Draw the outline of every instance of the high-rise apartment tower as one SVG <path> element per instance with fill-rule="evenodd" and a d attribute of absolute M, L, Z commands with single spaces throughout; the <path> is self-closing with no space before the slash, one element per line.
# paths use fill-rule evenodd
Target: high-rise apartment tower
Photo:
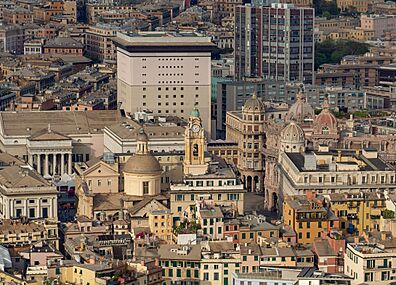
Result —
<path fill-rule="evenodd" d="M 292 81 L 297 81 L 307 83 L 312 83 L 314 72 L 314 39 L 313 35 L 314 23 L 314 9 L 303 7 L 297 7 L 292 4 L 280 4 L 276 3 L 269 6 L 251 5 L 237 6 L 235 13 L 235 75 L 237 79 L 241 79 L 245 77 L 261 77 L 265 79 L 270 79 Z"/>

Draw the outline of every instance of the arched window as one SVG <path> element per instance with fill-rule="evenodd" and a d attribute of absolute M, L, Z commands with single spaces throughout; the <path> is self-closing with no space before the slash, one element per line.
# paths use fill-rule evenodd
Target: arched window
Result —
<path fill-rule="evenodd" d="M 324 135 L 328 135 L 329 133 L 329 128 L 327 127 L 323 127 L 322 130 L 322 134 Z"/>
<path fill-rule="evenodd" d="M 193 156 L 198 156 L 198 153 L 199 149 L 198 144 L 194 144 L 193 147 Z"/>

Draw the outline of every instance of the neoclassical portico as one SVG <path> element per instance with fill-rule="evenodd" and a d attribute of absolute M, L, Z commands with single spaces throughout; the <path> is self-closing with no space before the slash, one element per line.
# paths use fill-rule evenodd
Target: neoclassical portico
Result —
<path fill-rule="evenodd" d="M 27 143 L 28 163 L 47 179 L 57 175 L 60 176 L 64 174 L 72 174 L 72 140 L 70 138 L 52 130 L 51 130 L 49 125 L 48 129 L 43 130 L 33 135 L 28 139 Z"/>

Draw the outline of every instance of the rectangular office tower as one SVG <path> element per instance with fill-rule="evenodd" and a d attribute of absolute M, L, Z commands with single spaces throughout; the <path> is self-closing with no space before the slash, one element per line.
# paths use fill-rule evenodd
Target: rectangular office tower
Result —
<path fill-rule="evenodd" d="M 117 37 L 114 41 L 117 47 L 117 54 L 118 100 L 123 110 L 128 114 L 132 115 L 136 112 L 141 111 L 151 112 L 156 115 L 177 116 L 184 119 L 188 118 L 195 104 L 199 110 L 205 130 L 210 134 L 211 120 L 211 53 L 215 47 L 210 38 L 194 33 L 148 32 L 140 32 L 131 34 L 118 33 Z"/>
<path fill-rule="evenodd" d="M 261 77 L 265 79 L 269 79 L 304 82 L 309 84 L 313 83 L 314 63 L 314 39 L 313 35 L 314 23 L 314 9 L 303 7 L 297 7 L 292 4 L 280 4 L 276 3 L 269 6 L 248 5 L 236 7 L 235 18 L 235 72 L 237 80 L 246 77 Z"/>

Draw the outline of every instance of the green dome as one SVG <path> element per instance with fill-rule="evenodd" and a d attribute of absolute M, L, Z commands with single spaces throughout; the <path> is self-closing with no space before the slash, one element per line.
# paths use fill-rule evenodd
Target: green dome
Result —
<path fill-rule="evenodd" d="M 194 117 L 199 118 L 200 117 L 200 113 L 197 107 L 194 107 L 190 114 L 191 117 Z"/>

